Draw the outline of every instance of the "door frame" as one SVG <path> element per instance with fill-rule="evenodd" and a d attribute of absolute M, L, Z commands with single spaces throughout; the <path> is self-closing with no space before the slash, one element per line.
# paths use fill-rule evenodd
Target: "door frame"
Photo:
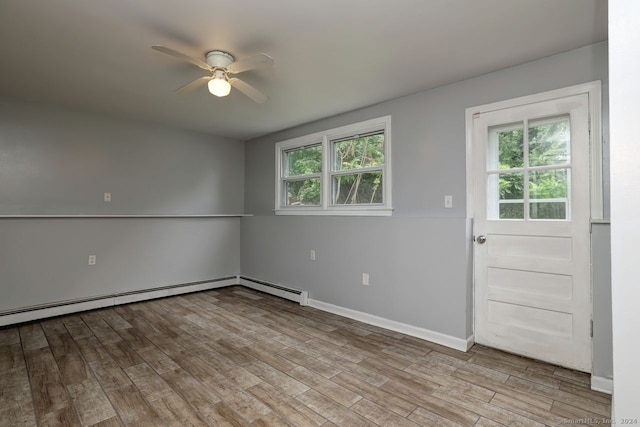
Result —
<path fill-rule="evenodd" d="M 602 118 L 601 81 L 593 81 L 587 83 L 492 103 L 466 108 L 465 114 L 466 170 L 466 216 L 471 224 L 471 231 L 473 235 L 474 203 L 474 181 L 473 118 L 478 114 L 577 95 L 588 94 L 589 153 L 590 159 L 589 183 L 590 193 L 590 221 L 603 220 L 603 201 L 602 144 Z M 476 286 L 474 261 L 470 266 L 472 285 L 471 313 L 474 333 L 469 341 L 474 342 L 476 315 L 475 311 L 476 301 Z M 593 294 L 593 275 L 590 271 L 590 293 Z M 475 260 L 475 251 L 471 248 L 471 259 Z M 593 299 L 591 299 L 591 311 L 593 314 Z M 473 245 L 471 234 L 469 245 Z M 592 342 L 592 355 L 593 353 L 593 340 Z"/>

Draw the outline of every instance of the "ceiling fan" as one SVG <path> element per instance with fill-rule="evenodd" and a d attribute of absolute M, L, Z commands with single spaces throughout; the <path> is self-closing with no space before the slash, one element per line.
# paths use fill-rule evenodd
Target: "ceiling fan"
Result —
<path fill-rule="evenodd" d="M 210 93 L 219 97 L 227 96 L 230 92 L 232 86 L 256 102 L 262 103 L 269 99 L 266 95 L 244 81 L 230 76 L 261 67 L 273 65 L 273 58 L 263 53 L 258 54 L 236 61 L 232 55 L 226 52 L 218 50 L 213 50 L 206 53 L 205 60 L 201 60 L 161 45 L 153 45 L 152 49 L 169 55 L 178 59 L 183 60 L 211 73 L 210 75 L 201 77 L 175 90 L 175 93 L 184 93 L 207 83 Z"/>

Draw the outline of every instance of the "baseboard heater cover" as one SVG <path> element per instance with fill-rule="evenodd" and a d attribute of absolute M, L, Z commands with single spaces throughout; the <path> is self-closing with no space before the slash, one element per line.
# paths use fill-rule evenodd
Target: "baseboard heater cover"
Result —
<path fill-rule="evenodd" d="M 45 304 L 0 312 L 0 326 L 4 326 L 67 314 L 141 301 L 194 292 L 230 286 L 238 284 L 238 276 L 230 276 L 221 278 L 166 286 L 148 289 L 117 293 L 107 295 L 90 297 Z"/>
<path fill-rule="evenodd" d="M 308 305 L 308 292 L 295 289 L 259 280 L 244 276 L 239 276 L 239 284 L 248 288 L 267 293 L 273 295 L 296 302 L 303 306 Z"/>

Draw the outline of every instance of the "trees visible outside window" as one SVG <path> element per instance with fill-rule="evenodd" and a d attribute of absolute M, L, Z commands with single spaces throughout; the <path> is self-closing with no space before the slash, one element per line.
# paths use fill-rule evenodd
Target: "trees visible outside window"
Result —
<path fill-rule="evenodd" d="M 276 193 L 276 214 L 332 214 L 387 215 L 391 213 L 390 160 L 390 117 L 384 117 L 282 142 L 276 144 L 276 158 L 277 184 L 279 189 Z"/>
<path fill-rule="evenodd" d="M 383 204 L 382 185 L 384 160 L 384 132 L 333 142 L 334 165 L 332 175 L 333 197 L 332 204 Z"/>
<path fill-rule="evenodd" d="M 498 202 L 497 216 L 501 219 L 525 219 L 525 210 L 528 206 L 527 219 L 568 219 L 570 214 L 569 209 L 571 172 L 570 157 L 570 126 L 568 117 L 555 118 L 533 121 L 528 124 L 526 134 L 523 123 L 492 130 L 492 142 L 488 158 L 489 184 L 497 187 Z M 489 199 L 489 208 L 496 212 L 491 205 L 497 201 Z"/>
<path fill-rule="evenodd" d="M 320 180 L 322 168 L 322 146 L 320 144 L 309 147 L 296 148 L 285 152 L 286 162 L 286 169 L 284 183 L 286 196 L 286 205 L 291 206 L 316 206 L 320 205 Z"/>

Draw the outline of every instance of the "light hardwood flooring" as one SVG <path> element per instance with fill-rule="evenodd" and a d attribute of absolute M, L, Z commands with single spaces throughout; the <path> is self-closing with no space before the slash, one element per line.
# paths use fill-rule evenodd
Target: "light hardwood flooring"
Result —
<path fill-rule="evenodd" d="M 526 426 L 600 423 L 610 415 L 610 396 L 590 390 L 588 375 L 475 345 L 468 354 L 239 287 L 228 288 L 132 304 L 55 318 L 0 330 L 0 426 L 91 426 L 201 426 L 212 425 L 235 426 L 468 426 L 487 427 L 507 425 Z"/>

